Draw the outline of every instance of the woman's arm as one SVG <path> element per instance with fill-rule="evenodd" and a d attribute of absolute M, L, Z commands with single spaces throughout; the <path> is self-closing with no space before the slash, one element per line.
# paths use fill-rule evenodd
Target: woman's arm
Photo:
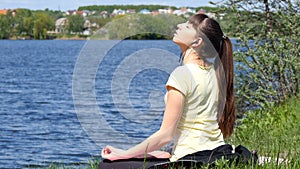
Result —
<path fill-rule="evenodd" d="M 184 96 L 181 92 L 174 88 L 168 86 L 167 102 L 162 123 L 160 129 L 145 140 L 139 144 L 127 150 L 123 150 L 108 146 L 102 150 L 102 158 L 109 159 L 109 160 L 126 159 L 140 156 L 146 154 L 155 154 L 159 158 L 159 151 L 154 151 L 159 149 L 165 145 L 171 142 L 175 133 L 177 126 L 177 124 L 180 119 L 181 115 L 184 105 Z M 164 154 L 160 156 L 166 156 Z M 164 151 L 160 153 L 165 153 Z"/>

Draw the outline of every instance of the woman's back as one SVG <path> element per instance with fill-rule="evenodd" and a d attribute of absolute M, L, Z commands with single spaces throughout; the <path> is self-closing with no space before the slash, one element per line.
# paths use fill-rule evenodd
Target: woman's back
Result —
<path fill-rule="evenodd" d="M 219 91 L 215 71 L 213 66 L 206 68 L 202 68 L 194 64 L 186 64 L 174 70 L 169 79 L 167 85 L 175 88 L 185 95 L 185 104 L 183 112 L 177 128 L 172 156 L 170 160 L 175 161 L 188 154 L 203 150 L 209 150 L 225 144 L 223 138 L 223 136 L 219 128 L 217 120 L 218 95 Z"/>

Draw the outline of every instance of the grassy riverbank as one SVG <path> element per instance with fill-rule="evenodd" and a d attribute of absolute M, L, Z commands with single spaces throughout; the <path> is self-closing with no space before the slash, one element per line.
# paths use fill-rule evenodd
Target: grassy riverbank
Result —
<path fill-rule="evenodd" d="M 222 161 L 219 162 L 216 168 L 242 168 L 249 169 L 247 168 L 262 169 L 276 169 L 280 168 L 289 169 L 296 169 L 300 168 L 300 123 L 300 97 L 295 97 L 290 99 L 285 103 L 283 103 L 267 110 L 248 112 L 246 118 L 238 121 L 239 125 L 236 128 L 234 134 L 227 142 L 236 146 L 240 144 L 245 146 L 251 150 L 257 150 L 260 157 L 268 157 L 272 158 L 270 162 L 255 166 L 248 165 L 236 166 L 231 166 Z M 99 161 L 98 159 L 93 159 L 85 168 L 97 169 Z M 53 166 L 49 166 L 49 168 L 70 168 L 68 167 L 63 167 L 55 165 Z M 280 159 L 289 162 L 283 162 L 279 163 L 276 159 Z M 206 165 L 202 168 L 208 168 Z"/>
<path fill-rule="evenodd" d="M 234 134 L 228 142 L 234 145 L 242 144 L 247 147 L 251 150 L 257 150 L 259 156 L 270 157 L 274 159 L 271 162 L 257 167 L 258 168 L 289 168 L 293 169 L 300 168 L 300 122 L 300 96 L 289 99 L 287 102 L 275 106 L 266 110 L 262 110 L 258 111 L 248 112 L 246 118 L 237 122 L 241 124 L 236 129 Z M 280 160 L 286 160 L 290 162 L 285 163 L 277 164 Z"/>

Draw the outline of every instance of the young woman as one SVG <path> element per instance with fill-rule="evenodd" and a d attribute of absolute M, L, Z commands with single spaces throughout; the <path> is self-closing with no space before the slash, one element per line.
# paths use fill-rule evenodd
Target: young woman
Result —
<path fill-rule="evenodd" d="M 104 162 L 100 164 L 99 168 L 126 168 L 127 164 L 131 168 L 145 165 L 142 160 L 140 163 L 121 159 L 130 159 L 143 158 L 146 153 L 148 158 L 153 156 L 154 162 L 150 160 L 148 164 L 157 163 L 161 159 L 167 161 L 174 162 L 183 158 L 188 155 L 207 150 L 212 150 L 225 145 L 224 139 L 232 134 L 236 116 L 234 100 L 233 75 L 233 58 L 232 45 L 229 38 L 224 35 L 218 23 L 214 20 L 203 14 L 196 14 L 189 19 L 186 23 L 179 24 L 173 40 L 181 48 L 183 65 L 176 68 L 171 74 L 166 85 L 167 91 L 165 99 L 166 104 L 162 123 L 160 129 L 145 140 L 139 144 L 127 150 L 119 149 L 111 146 L 107 146 L 103 149 L 101 154 Z M 171 142 L 174 139 L 174 146 L 172 152 L 158 151 L 164 146 Z"/>

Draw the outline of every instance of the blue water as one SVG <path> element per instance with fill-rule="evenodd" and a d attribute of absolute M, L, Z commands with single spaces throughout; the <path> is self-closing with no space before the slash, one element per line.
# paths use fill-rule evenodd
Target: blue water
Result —
<path fill-rule="evenodd" d="M 147 136 L 158 129 L 163 111 L 163 101 L 164 85 L 169 74 L 159 68 L 151 67 L 144 69 L 130 77 L 131 81 L 127 84 L 123 83 L 122 77 L 126 79 L 126 70 L 134 70 L 133 65 L 144 64 L 148 63 L 147 59 L 134 59 L 126 63 L 124 68 L 120 70 L 121 75 L 115 73 L 119 68 L 125 58 L 138 51 L 155 48 L 170 52 L 176 56 L 175 60 L 178 60 L 179 50 L 177 46 L 170 41 L 125 41 L 120 42 L 110 49 L 99 63 L 94 78 L 94 92 L 99 110 L 102 114 L 102 118 L 112 129 L 106 131 L 106 126 L 102 124 L 102 129 L 97 131 L 105 136 L 95 140 L 82 124 L 81 118 L 74 108 L 75 88 L 76 79 L 74 75 L 79 58 L 83 56 L 82 50 L 87 46 L 87 41 L 54 40 L 50 41 L 13 41 L 5 40 L 0 42 L 0 141 L 0 168 L 25 168 L 32 165 L 41 166 L 46 166 L 52 163 L 61 163 L 73 165 L 80 163 L 87 163 L 94 157 L 98 157 L 102 146 L 108 144 L 129 145 L 133 144 L 132 138 L 137 138 L 136 141 Z M 179 63 L 165 61 L 157 59 L 153 64 L 160 63 L 169 67 L 175 67 Z M 122 87 L 128 89 L 126 101 L 123 97 L 115 99 L 111 96 L 123 96 Z M 155 117 L 146 114 L 149 110 L 156 112 Z M 130 113 L 133 109 L 140 113 L 134 116 Z M 157 55 L 151 51 L 146 52 L 151 60 L 151 54 Z M 119 134 L 112 136 L 110 130 Z M 97 52 L 89 54 L 97 56 Z M 157 89 L 157 93 L 149 92 Z M 129 100 L 130 104 L 125 104 Z M 83 105 L 88 105 L 88 101 Z"/>

